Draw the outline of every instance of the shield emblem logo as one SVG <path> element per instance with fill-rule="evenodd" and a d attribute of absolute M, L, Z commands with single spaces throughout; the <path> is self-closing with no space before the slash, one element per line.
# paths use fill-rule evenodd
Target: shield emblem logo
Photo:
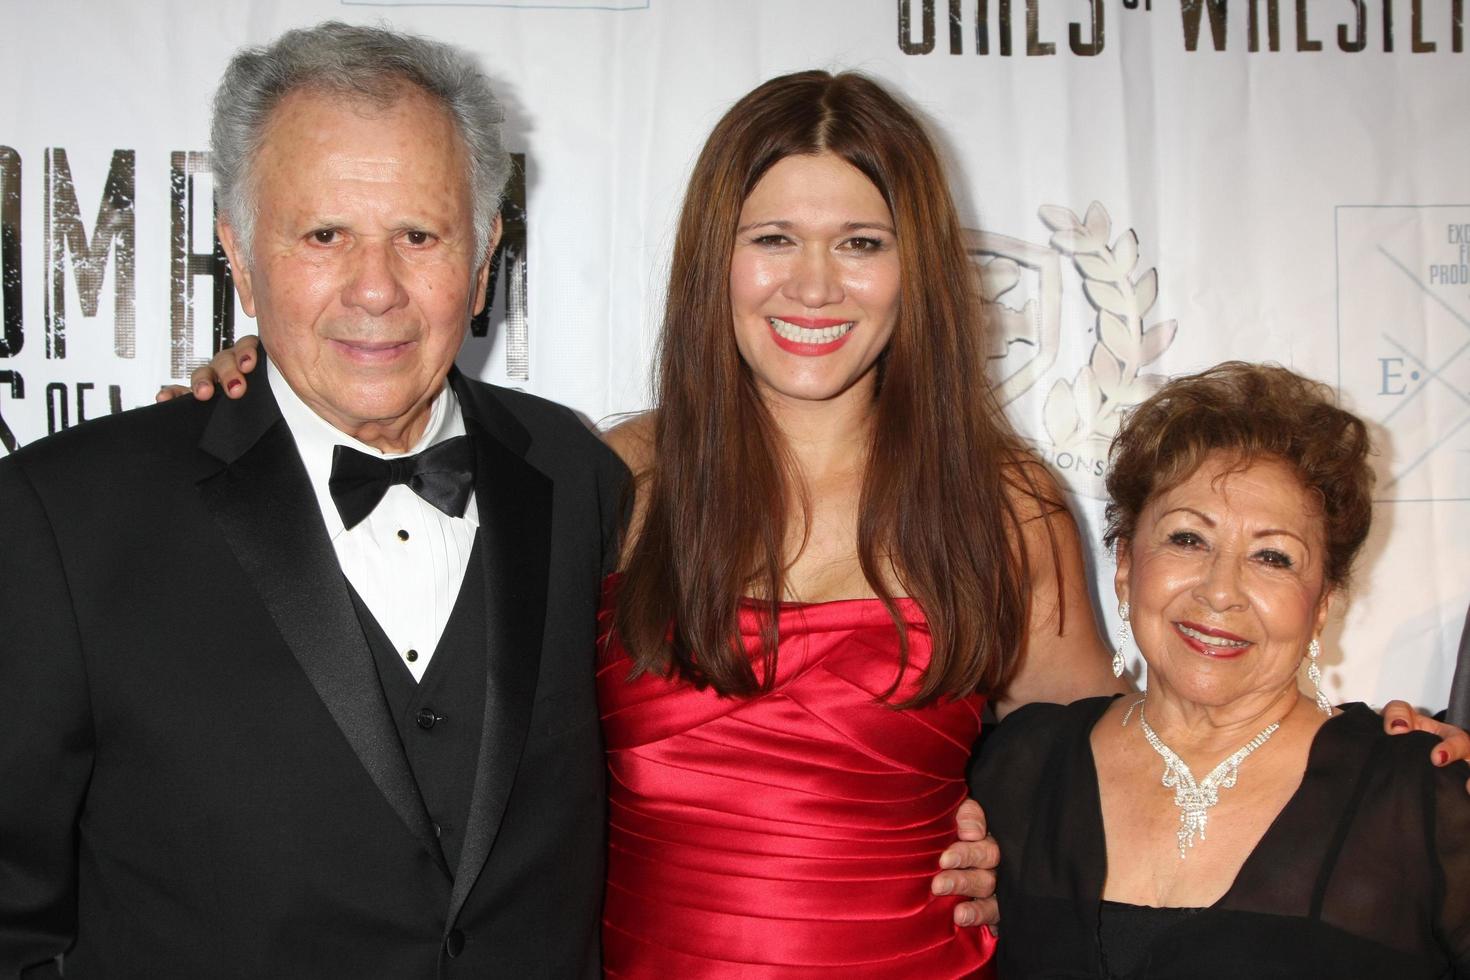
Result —
<path fill-rule="evenodd" d="M 1058 355 L 1061 321 L 1062 273 L 1058 254 L 1049 247 L 994 233 L 966 229 L 966 249 L 974 266 L 985 315 L 987 371 L 1000 405 L 1008 405 L 1031 388 L 1053 367 Z"/>
<path fill-rule="evenodd" d="M 1113 238 L 1111 220 L 1101 204 L 1093 201 L 1082 218 L 1062 206 L 1042 206 L 1037 213 L 1053 233 L 1046 246 L 981 231 L 966 231 L 966 248 L 974 268 L 986 318 L 986 370 L 998 400 L 1036 451 L 1076 492 L 1099 497 L 1108 449 L 1124 411 L 1156 390 L 1163 378 L 1142 372 L 1171 346 L 1178 326 L 1172 319 L 1148 326 L 1145 318 L 1158 297 L 1158 276 L 1153 268 L 1136 275 L 1140 244 L 1132 228 Z M 1067 325 L 1062 302 L 1064 277 L 1077 280 L 1087 304 L 1074 307 L 1092 321 L 1085 332 Z"/>

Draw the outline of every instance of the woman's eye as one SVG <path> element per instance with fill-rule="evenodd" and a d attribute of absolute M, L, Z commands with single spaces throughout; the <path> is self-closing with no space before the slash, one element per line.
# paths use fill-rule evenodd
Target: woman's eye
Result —
<path fill-rule="evenodd" d="M 1281 568 L 1294 568 L 1294 560 L 1284 552 L 1274 549 L 1264 549 L 1257 553 L 1257 557 L 1265 564 Z"/>
<path fill-rule="evenodd" d="M 885 246 L 885 243 L 879 239 L 867 237 L 859 237 L 848 240 L 846 246 L 850 251 L 861 252 L 873 252 L 882 250 Z"/>
<path fill-rule="evenodd" d="M 786 236 L 778 234 L 760 235 L 754 239 L 754 244 L 766 247 L 774 247 L 788 244 L 789 240 Z"/>
<path fill-rule="evenodd" d="M 1188 548 L 1198 547 L 1203 545 L 1203 540 L 1197 533 L 1190 531 L 1175 531 L 1169 535 L 1168 540 L 1170 544 L 1181 547 Z"/>

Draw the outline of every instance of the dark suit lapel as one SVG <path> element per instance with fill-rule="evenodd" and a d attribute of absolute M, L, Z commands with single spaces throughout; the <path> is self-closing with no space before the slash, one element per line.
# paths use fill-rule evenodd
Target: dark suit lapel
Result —
<path fill-rule="evenodd" d="M 456 377 L 454 381 L 469 432 L 477 448 L 476 498 L 479 514 L 485 590 L 487 658 L 485 712 L 468 822 L 447 921 L 451 926 L 484 865 L 501 822 L 526 739 L 539 674 L 549 566 L 552 482 L 522 457 L 530 441 L 527 432 L 487 392 Z"/>
<path fill-rule="evenodd" d="M 219 401 L 200 445 L 225 466 L 199 482 L 200 495 L 293 654 L 362 764 L 407 828 L 449 874 L 379 683 L 374 662 L 299 454 L 262 373 L 239 402 Z"/>

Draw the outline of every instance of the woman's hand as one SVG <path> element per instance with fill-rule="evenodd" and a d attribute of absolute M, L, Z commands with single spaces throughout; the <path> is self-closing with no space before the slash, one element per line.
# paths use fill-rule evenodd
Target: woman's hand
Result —
<path fill-rule="evenodd" d="M 1423 731 L 1438 736 L 1442 741 L 1431 751 L 1431 761 L 1437 766 L 1443 766 L 1455 761 L 1470 761 L 1470 734 L 1456 727 L 1421 714 L 1404 701 L 1395 700 L 1386 704 L 1382 712 L 1385 730 L 1391 734 L 1404 734 L 1410 731 Z M 1470 792 L 1470 780 L 1465 788 Z"/>
<path fill-rule="evenodd" d="M 207 364 L 195 369 L 191 375 L 191 386 L 163 385 L 155 397 L 155 402 L 164 402 L 191 393 L 200 400 L 207 400 L 213 397 L 217 385 L 223 386 L 227 397 L 237 399 L 244 395 L 247 386 L 244 376 L 254 370 L 258 363 L 259 337 L 247 335 L 238 339 L 233 346 L 222 350 Z"/>

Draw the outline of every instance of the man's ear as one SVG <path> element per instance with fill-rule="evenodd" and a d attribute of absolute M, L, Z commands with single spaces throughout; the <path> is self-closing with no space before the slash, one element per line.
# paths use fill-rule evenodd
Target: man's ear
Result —
<path fill-rule="evenodd" d="M 486 291 L 491 260 L 502 237 L 503 225 L 501 215 L 497 213 L 494 218 L 485 250 L 475 276 L 474 297 L 472 303 L 471 316 L 478 316 L 484 309 L 487 302 Z"/>
<path fill-rule="evenodd" d="M 256 313 L 253 295 L 253 281 L 250 267 L 244 260 L 242 250 L 234 229 L 222 216 L 216 223 L 217 234 L 230 264 L 233 282 L 243 310 L 247 315 L 254 317 Z"/>

